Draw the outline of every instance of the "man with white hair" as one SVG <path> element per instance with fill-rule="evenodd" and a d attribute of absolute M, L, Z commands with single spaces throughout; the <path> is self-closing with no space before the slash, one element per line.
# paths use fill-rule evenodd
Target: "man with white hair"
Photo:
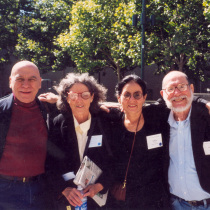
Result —
<path fill-rule="evenodd" d="M 47 147 L 48 132 L 46 120 L 47 120 L 47 113 L 42 103 L 38 99 L 36 95 L 41 86 L 41 79 L 39 71 L 36 65 L 28 61 L 20 61 L 13 66 L 9 80 L 10 87 L 12 90 L 12 94 L 1 99 L 0 100 L 0 210 L 15 209 L 46 209 L 44 196 L 45 190 L 45 183 L 43 175 L 45 172 L 45 163 Z"/>
<path fill-rule="evenodd" d="M 170 126 L 169 157 L 170 156 L 168 175 L 168 179 L 171 196 L 172 209 L 210 209 L 210 117 L 206 108 L 205 105 L 197 103 L 193 101 L 194 85 L 189 83 L 189 82 L 186 74 L 178 71 L 171 71 L 163 78 L 161 94 L 166 103 L 167 107 L 171 110 L 168 118 L 168 122 Z"/>

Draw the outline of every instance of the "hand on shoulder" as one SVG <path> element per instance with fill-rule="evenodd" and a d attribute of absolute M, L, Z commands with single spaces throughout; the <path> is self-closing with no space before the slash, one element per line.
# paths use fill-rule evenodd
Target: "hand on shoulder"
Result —
<path fill-rule="evenodd" d="M 54 104 L 57 102 L 59 96 L 54 94 L 55 93 L 49 92 L 48 93 L 44 93 L 39 95 L 38 97 L 40 101 L 49 103 Z"/>

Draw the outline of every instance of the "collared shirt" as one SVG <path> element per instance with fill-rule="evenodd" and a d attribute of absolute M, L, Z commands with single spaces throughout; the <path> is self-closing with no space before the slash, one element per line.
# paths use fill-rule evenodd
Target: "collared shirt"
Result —
<path fill-rule="evenodd" d="M 190 201 L 195 200 L 199 201 L 205 199 L 210 198 L 210 194 L 209 194 L 201 188 L 198 177 L 195 165 L 193 153 L 192 149 L 191 130 L 191 126 L 190 121 L 191 109 L 187 118 L 187 119 L 183 121 L 175 121 L 172 110 L 170 113 L 168 120 L 170 127 L 170 140 L 169 144 L 170 164 L 168 174 L 169 183 L 170 187 L 170 192 L 175 195 L 185 200 Z"/>
<path fill-rule="evenodd" d="M 74 120 L 74 124 L 77 137 L 79 152 L 80 158 L 80 162 L 82 162 L 83 158 L 84 151 L 86 146 L 87 140 L 87 133 L 90 128 L 91 120 L 91 115 L 89 114 L 88 120 L 83 123 L 79 124 L 75 117 L 73 115 Z"/>

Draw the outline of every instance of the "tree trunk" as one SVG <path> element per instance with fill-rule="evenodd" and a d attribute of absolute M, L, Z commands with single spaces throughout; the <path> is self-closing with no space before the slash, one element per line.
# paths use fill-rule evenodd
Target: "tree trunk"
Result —
<path fill-rule="evenodd" d="M 185 63 L 185 56 L 182 52 L 180 55 L 179 65 L 178 63 L 179 68 L 180 69 L 178 70 L 183 72 L 183 68 Z"/>
<path fill-rule="evenodd" d="M 175 58 L 175 62 L 178 67 L 178 70 L 183 72 L 184 68 L 185 63 L 186 65 L 187 59 L 187 58 L 184 53 L 182 53 L 179 55 L 180 56 Z"/>
<path fill-rule="evenodd" d="M 117 72 L 118 82 L 120 82 L 122 78 L 121 71 L 121 69 L 118 63 L 118 61 L 116 64 L 117 68 Z"/>

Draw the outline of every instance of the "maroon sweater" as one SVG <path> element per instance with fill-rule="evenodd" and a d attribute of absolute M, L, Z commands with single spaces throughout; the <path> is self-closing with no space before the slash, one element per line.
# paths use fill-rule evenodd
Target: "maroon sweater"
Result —
<path fill-rule="evenodd" d="M 44 165 L 46 157 L 46 150 L 47 138 L 48 136 L 47 131 L 46 124 L 40 111 L 38 104 L 34 101 L 31 103 L 23 103 L 14 98 L 12 110 L 12 116 L 4 150 L 2 157 L 0 161 L 0 174 L 4 175 L 13 176 L 23 177 L 34 176 L 44 173 Z"/>

